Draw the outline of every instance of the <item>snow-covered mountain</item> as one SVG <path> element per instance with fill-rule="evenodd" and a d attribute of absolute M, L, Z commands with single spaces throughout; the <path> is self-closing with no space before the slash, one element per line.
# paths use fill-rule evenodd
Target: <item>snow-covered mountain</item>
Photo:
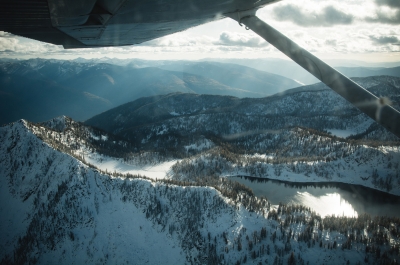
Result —
<path fill-rule="evenodd" d="M 241 99 L 232 97 L 186 94 L 173 94 L 162 96 L 144 98 L 125 104 L 96 116 L 88 120 L 87 124 L 115 133 L 131 140 L 141 134 L 148 136 L 172 133 L 184 135 L 212 133 L 218 135 L 227 135 L 245 133 L 251 131 L 274 130 L 297 126 L 329 131 L 339 136 L 347 136 L 365 133 L 372 124 L 376 131 L 379 127 L 373 125 L 373 121 L 322 83 L 313 85 L 301 87 L 268 97 L 262 98 L 247 98 Z M 400 109 L 400 78 L 385 76 L 378 77 L 359 78 L 353 79 L 379 97 L 384 96 L 390 98 L 395 108 Z M 385 132 L 380 139 L 398 139 Z"/>
<path fill-rule="evenodd" d="M 242 175 L 293 182 L 337 182 L 360 185 L 400 196 L 400 176 L 398 172 L 400 164 L 400 142 L 386 141 L 344 139 L 311 129 L 297 127 L 270 131 L 252 131 L 247 133 L 219 136 L 215 134 L 194 134 L 190 136 L 180 136 L 176 133 L 170 134 L 165 127 L 161 133 L 146 137 L 137 142 L 82 124 L 64 116 L 42 123 L 43 128 L 51 128 L 50 132 L 46 129 L 36 130 L 37 134 L 58 149 L 102 170 L 111 173 L 115 172 L 134 175 L 144 175 L 153 179 L 162 179 L 167 178 L 182 181 L 202 181 L 209 176 L 222 177 Z"/>
<path fill-rule="evenodd" d="M 243 264 L 361 264 L 390 264 L 399 258 L 399 238 L 400 220 L 393 218 L 370 217 L 365 214 L 357 218 L 327 217 L 323 219 L 303 206 L 272 205 L 264 198 L 257 198 L 246 187 L 223 178 L 215 182 L 185 181 L 169 178 L 156 180 L 119 172 L 106 173 L 86 161 L 92 158 L 112 157 L 107 150 L 120 148 L 122 153 L 132 150 L 129 142 L 97 129 L 91 128 L 65 117 L 61 117 L 42 124 L 35 124 L 22 120 L 0 127 L 0 263 L 5 264 L 122 264 Z"/>
<path fill-rule="evenodd" d="M 294 182 L 340 182 L 365 186 L 394 194 L 400 195 L 400 177 L 398 172 L 400 164 L 399 139 L 387 131 L 322 84 L 317 84 L 287 91 L 281 94 L 259 99 L 240 99 L 232 97 L 184 94 L 172 94 L 164 96 L 143 98 L 116 108 L 89 119 L 86 124 L 97 127 L 114 134 L 131 143 L 137 152 L 156 154 L 157 160 L 168 161 L 175 159 L 185 159 L 173 166 L 169 176 L 182 181 L 197 180 L 210 175 L 224 176 L 245 175 L 255 177 L 275 179 Z M 399 108 L 400 78 L 382 76 L 354 79 L 377 95 L 390 97 L 395 107 Z M 126 155 L 123 160 L 130 161 L 130 155 Z"/>

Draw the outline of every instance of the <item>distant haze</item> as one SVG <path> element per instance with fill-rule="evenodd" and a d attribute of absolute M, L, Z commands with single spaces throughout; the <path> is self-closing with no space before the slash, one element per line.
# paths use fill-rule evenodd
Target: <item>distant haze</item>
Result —
<path fill-rule="evenodd" d="M 0 60 L 0 124 L 11 122 L 22 118 L 36 122 L 50 119 L 56 116 L 66 115 L 78 120 L 82 121 L 112 108 L 145 96 L 162 95 L 177 92 L 216 95 L 225 95 L 243 98 L 260 98 L 283 92 L 289 89 L 319 82 L 315 78 L 294 63 L 286 60 L 276 59 L 272 60 L 230 59 L 211 61 L 155 61 L 134 59 L 120 60 L 103 58 L 88 60 L 80 58 L 72 61 L 33 59 L 25 61 L 11 60 Z M 389 68 L 375 67 L 371 68 L 361 67 L 339 67 L 338 70 L 351 77 L 361 77 L 386 75 L 400 77 L 400 67 Z"/>
<path fill-rule="evenodd" d="M 324 59 L 336 59 L 354 61 L 377 62 L 383 63 L 400 62 L 400 18 L 400 8 L 397 1 L 369 0 L 336 0 L 332 1 L 310 0 L 285 0 L 267 6 L 256 13 L 259 17 L 295 41 L 301 46 Z M 179 60 L 213 58 L 286 58 L 273 47 L 251 31 L 239 26 L 236 21 L 227 18 L 215 22 L 209 23 L 174 34 L 133 46 L 65 50 L 60 46 L 53 45 L 15 36 L 4 32 L 0 32 L 0 56 L 4 58 L 42 58 L 73 59 L 80 57 L 91 58 L 109 57 L 114 58 L 137 58 L 157 60 Z"/>

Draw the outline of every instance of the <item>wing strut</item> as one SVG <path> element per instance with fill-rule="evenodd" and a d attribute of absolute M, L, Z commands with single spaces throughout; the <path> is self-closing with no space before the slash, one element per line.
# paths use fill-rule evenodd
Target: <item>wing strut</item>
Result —
<path fill-rule="evenodd" d="M 325 84 L 370 117 L 379 123 L 400 138 L 400 112 L 389 105 L 390 101 L 385 98 L 379 98 L 374 95 L 339 72 L 298 45 L 287 37 L 257 17 L 254 10 L 249 11 L 226 14 L 225 15 L 245 25 L 246 29 L 250 29 L 263 38 Z"/>

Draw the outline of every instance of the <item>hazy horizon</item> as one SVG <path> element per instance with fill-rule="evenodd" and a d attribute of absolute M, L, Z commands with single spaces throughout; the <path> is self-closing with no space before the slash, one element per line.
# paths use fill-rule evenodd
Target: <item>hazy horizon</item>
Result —
<path fill-rule="evenodd" d="M 257 14 L 260 18 L 274 27 L 312 53 L 324 60 L 336 60 L 363 61 L 367 63 L 392 63 L 400 62 L 400 26 L 400 2 L 381 0 L 367 0 L 326 1 L 308 0 L 296 1 L 286 0 L 271 5 L 259 10 Z M 133 46 L 78 49 L 65 50 L 60 46 L 39 42 L 0 31 L 0 58 L 28 59 L 37 57 L 47 59 L 74 59 L 81 57 L 89 59 L 93 58 L 110 57 L 123 59 L 132 58 L 151 60 L 201 60 L 207 58 L 242 58 L 257 59 L 276 58 L 287 59 L 286 57 L 254 33 L 239 26 L 237 22 L 227 18 L 218 21 L 212 22 L 181 32 Z"/>

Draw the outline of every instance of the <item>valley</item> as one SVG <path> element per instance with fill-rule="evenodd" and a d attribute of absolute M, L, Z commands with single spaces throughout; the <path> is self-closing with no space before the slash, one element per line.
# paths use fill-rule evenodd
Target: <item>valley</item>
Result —
<path fill-rule="evenodd" d="M 33 112 L 36 120 L 20 119 L 0 127 L 0 264 L 79 264 L 86 263 L 119 264 L 123 263 L 150 264 L 396 264 L 400 254 L 400 220 L 397 211 L 400 195 L 400 140 L 364 115 L 321 83 L 284 90 L 277 94 L 260 97 L 247 97 L 258 90 L 247 91 L 245 97 L 234 97 L 229 73 L 216 80 L 211 70 L 222 66 L 216 63 L 203 70 L 208 77 L 181 72 L 180 64 L 164 63 L 162 68 L 138 68 L 134 83 L 145 89 L 134 96 L 101 88 L 103 83 L 116 84 L 123 81 L 116 78 L 121 70 L 116 65 L 95 63 L 90 70 L 98 74 L 88 74 L 77 61 L 65 66 L 70 72 L 54 67 L 54 62 L 38 62 L 35 74 L 26 64 L 15 70 L 18 74 L 25 73 L 39 84 L 50 84 L 46 73 L 57 71 L 49 76 L 58 76 L 57 83 L 66 92 L 59 97 L 66 103 L 92 108 L 93 113 L 77 109 L 79 113 L 85 113 L 88 119 L 84 122 L 57 113 L 68 110 L 60 107 L 50 120 Z M 400 107 L 400 78 L 392 76 L 372 76 L 352 79 L 376 95 L 389 98 L 396 109 Z M 261 80 L 259 73 L 245 68 L 239 68 L 236 81 L 240 83 L 247 75 L 254 86 Z M 16 87 L 27 80 L 10 76 L 13 68 L 7 67 L 7 74 L 1 79 Z M 88 84 L 97 84 L 94 88 L 77 84 L 86 78 Z M 149 73 L 160 74 L 167 83 L 162 83 Z M 198 73 L 202 65 L 192 63 L 191 70 Z M 78 78 L 72 90 L 71 76 Z M 40 86 L 50 91 L 52 86 Z M 210 96 L 207 89 L 216 93 Z M 239 66 L 231 65 L 231 71 Z"/>
<path fill-rule="evenodd" d="M 112 150 L 129 150 L 129 143 L 103 131 L 89 127 L 63 116 L 42 124 L 35 124 L 22 120 L 0 128 L 0 184 L 2 202 L 0 206 L 1 236 L 0 254 L 2 264 L 41 264 L 56 261 L 61 264 L 101 263 L 110 264 L 130 262 L 176 264 L 190 263 L 195 264 L 283 264 L 289 262 L 300 264 L 372 264 L 381 263 L 388 264 L 399 255 L 399 219 L 391 217 L 375 217 L 365 214 L 355 217 L 341 217 L 327 216 L 322 218 L 311 209 L 300 205 L 285 204 L 273 205 L 265 197 L 256 197 L 249 188 L 225 178 L 209 177 L 181 180 L 171 177 L 153 179 L 143 176 L 103 171 L 85 160 L 90 156 L 100 158 L 110 157 Z M 137 154 L 129 156 L 145 164 L 150 163 Z"/>
<path fill-rule="evenodd" d="M 225 68 L 224 79 L 218 80 L 208 72 L 195 74 L 183 71 L 165 70 L 152 65 L 139 68 L 134 65 L 120 65 L 98 62 L 83 62 L 52 60 L 33 59 L 24 61 L 0 61 L 0 125 L 23 118 L 36 122 L 50 119 L 57 116 L 66 115 L 80 121 L 85 120 L 97 114 L 142 97 L 166 94 L 176 92 L 219 95 L 229 95 L 239 97 L 262 97 L 299 86 L 300 84 L 286 77 L 275 75 L 238 65 L 218 65 L 213 67 L 218 71 Z M 203 63 L 202 67 L 209 68 L 207 63 Z M 274 81 L 265 82 L 270 79 Z"/>

